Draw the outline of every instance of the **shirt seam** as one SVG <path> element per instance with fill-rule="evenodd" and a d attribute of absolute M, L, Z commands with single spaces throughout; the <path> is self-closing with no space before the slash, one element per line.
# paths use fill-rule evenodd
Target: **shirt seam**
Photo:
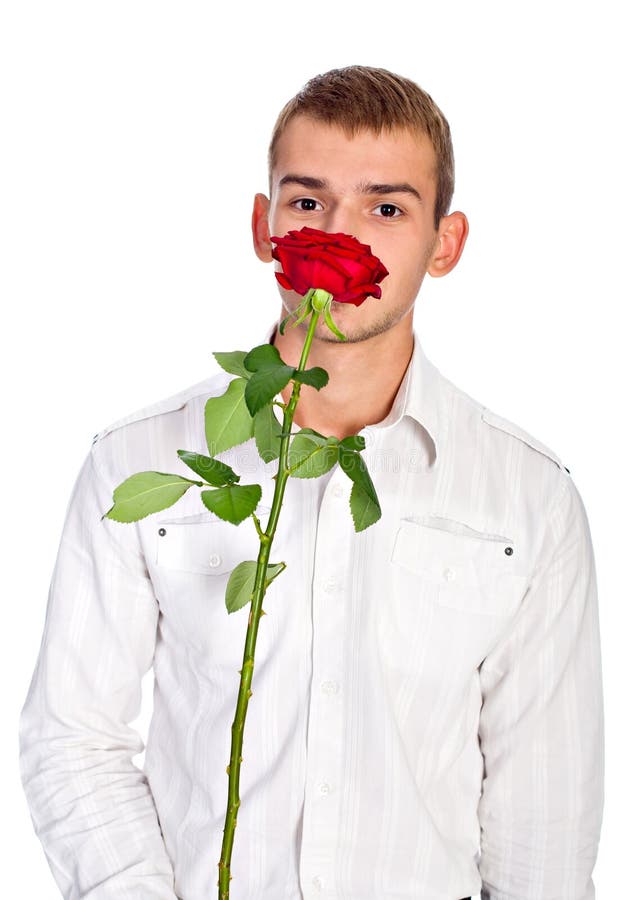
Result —
<path fill-rule="evenodd" d="M 138 549 L 136 554 L 133 550 L 121 543 L 117 536 L 114 539 L 117 547 L 120 552 L 119 556 L 125 567 L 132 575 L 137 576 L 137 572 L 135 572 L 129 563 L 126 555 L 130 554 L 136 558 L 142 565 L 144 569 L 143 576 L 153 585 L 138 529 L 137 521 L 129 524 L 132 525 Z M 92 445 L 89 454 L 91 459 L 93 470 L 103 486 L 110 490 L 109 480 L 97 460 L 94 450 L 96 445 Z"/>
<path fill-rule="evenodd" d="M 523 594 L 522 605 L 524 605 L 526 598 L 537 575 L 540 570 L 540 557 L 542 556 L 545 546 L 544 536 L 550 531 L 550 524 L 555 511 L 559 506 L 569 488 L 569 479 L 566 477 L 562 482 L 557 490 L 550 505 L 541 531 L 542 535 L 539 548 L 536 554 L 535 559 L 524 595 Z M 484 671 L 491 671 L 501 676 L 504 676 L 504 670 L 494 665 L 487 661 L 488 657 L 493 653 L 498 645 L 505 639 L 506 633 L 503 633 L 498 640 L 487 653 L 481 664 Z"/>

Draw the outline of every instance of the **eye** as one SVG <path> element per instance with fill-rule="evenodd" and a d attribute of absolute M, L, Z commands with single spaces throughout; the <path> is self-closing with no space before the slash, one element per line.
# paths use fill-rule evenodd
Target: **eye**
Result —
<path fill-rule="evenodd" d="M 384 203 L 378 205 L 377 209 L 385 210 L 388 212 L 383 212 L 381 217 L 388 218 L 392 218 L 399 217 L 404 215 L 403 211 L 398 207 L 390 203 Z M 397 210 L 400 215 L 393 215 L 389 214 L 389 210 Z"/>
<path fill-rule="evenodd" d="M 294 206 L 298 204 L 313 204 L 306 208 L 302 207 L 296 207 L 301 211 L 314 211 L 314 204 L 319 202 L 311 198 L 300 198 L 293 201 L 288 205 Z"/>

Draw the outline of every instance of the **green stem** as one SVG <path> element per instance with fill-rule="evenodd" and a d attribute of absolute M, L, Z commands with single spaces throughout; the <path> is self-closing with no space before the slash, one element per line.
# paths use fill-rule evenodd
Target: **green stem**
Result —
<path fill-rule="evenodd" d="M 252 694 L 251 687 L 254 665 L 254 657 L 259 621 L 263 613 L 262 604 L 266 588 L 266 574 L 272 544 L 290 471 L 287 463 L 292 423 L 300 393 L 301 383 L 294 380 L 290 399 L 284 410 L 278 469 L 273 499 L 266 532 L 262 533 L 258 520 L 254 517 L 260 540 L 260 548 L 249 616 L 236 710 L 232 728 L 230 762 L 227 768 L 229 777 L 227 806 L 219 870 L 219 900 L 229 900 L 229 890 L 231 858 L 238 810 L 240 805 L 239 790 L 240 766 L 242 759 L 243 734 L 249 699 Z M 313 310 L 298 368 L 305 369 L 320 312 Z"/>

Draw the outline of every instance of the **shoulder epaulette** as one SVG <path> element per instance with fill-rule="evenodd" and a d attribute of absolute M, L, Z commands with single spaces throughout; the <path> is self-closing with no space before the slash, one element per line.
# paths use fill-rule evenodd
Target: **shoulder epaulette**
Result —
<path fill-rule="evenodd" d="M 484 422 L 491 426 L 508 433 L 527 444 L 531 448 L 545 455 L 559 466 L 569 473 L 570 471 L 555 452 L 516 424 L 511 421 L 500 416 L 485 407 L 482 411 L 481 416 Z"/>
<path fill-rule="evenodd" d="M 132 423 L 155 416 L 181 409 L 194 397 L 211 391 L 211 385 L 215 378 L 208 378 L 162 400 L 137 410 L 115 421 L 93 436 L 92 445 L 100 440 L 106 435 L 119 428 Z"/>

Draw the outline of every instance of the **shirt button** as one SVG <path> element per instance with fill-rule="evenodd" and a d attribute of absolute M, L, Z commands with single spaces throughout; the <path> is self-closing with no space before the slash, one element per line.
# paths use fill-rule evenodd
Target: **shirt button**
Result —
<path fill-rule="evenodd" d="M 321 689 L 325 694 L 329 695 L 338 693 L 339 685 L 337 681 L 324 681 L 321 685 Z"/>
<path fill-rule="evenodd" d="M 335 497 L 340 497 L 344 494 L 344 490 L 342 486 L 339 484 L 335 484 L 332 488 L 332 492 Z"/>
<path fill-rule="evenodd" d="M 443 575 L 443 576 L 446 581 L 450 581 L 454 579 L 455 577 L 455 571 L 449 567 L 444 570 Z"/>
<path fill-rule="evenodd" d="M 221 558 L 219 554 L 211 554 L 208 561 L 210 566 L 213 567 L 217 567 L 221 562 Z"/>
<path fill-rule="evenodd" d="M 338 582 L 333 578 L 329 578 L 323 585 L 324 589 L 327 593 L 331 593 L 335 591 L 338 586 Z"/>
<path fill-rule="evenodd" d="M 319 785 L 319 792 L 322 796 L 326 796 L 330 793 L 331 789 L 329 784 L 325 782 L 324 782 Z"/>
<path fill-rule="evenodd" d="M 319 876 L 314 876 L 312 879 L 312 884 L 316 891 L 321 891 L 323 887 L 323 879 Z"/>

